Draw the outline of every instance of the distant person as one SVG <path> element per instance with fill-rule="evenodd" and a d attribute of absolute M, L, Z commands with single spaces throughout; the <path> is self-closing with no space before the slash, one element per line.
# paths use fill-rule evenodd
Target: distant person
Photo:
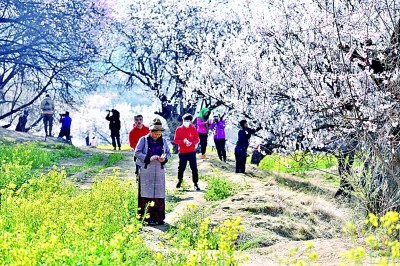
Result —
<path fill-rule="evenodd" d="M 187 165 L 188 160 L 192 173 L 192 178 L 194 185 L 194 190 L 200 190 L 198 183 L 198 173 L 195 148 L 199 141 L 199 137 L 198 133 L 196 129 L 192 123 L 193 116 L 190 114 L 186 114 L 182 117 L 183 121 L 183 124 L 177 128 L 175 134 L 174 139 L 174 143 L 178 145 L 179 156 L 178 177 L 178 182 L 175 188 L 180 188 L 183 180 L 183 175 Z"/>
<path fill-rule="evenodd" d="M 165 214 L 165 202 L 166 186 L 165 165 L 170 157 L 169 143 L 161 136 L 164 129 L 160 120 L 156 118 L 150 127 L 150 133 L 140 138 L 135 150 L 135 157 L 137 157 L 137 162 L 140 166 L 139 174 L 138 197 L 138 213 L 143 217 L 146 212 L 150 216 L 144 220 L 150 225 L 164 224 Z M 155 206 L 150 206 L 151 202 L 153 202 Z"/>
<path fill-rule="evenodd" d="M 137 145 L 140 138 L 146 135 L 150 132 L 148 127 L 146 127 L 143 123 L 143 116 L 139 114 L 135 116 L 134 121 L 133 127 L 129 134 L 129 142 L 132 149 L 135 150 Z M 135 173 L 137 177 L 138 175 L 140 166 L 136 163 L 135 164 Z M 134 161 L 136 162 L 136 157 L 134 157 Z"/>
<path fill-rule="evenodd" d="M 60 117 L 59 122 L 62 123 L 60 132 L 58 136 L 59 139 L 62 139 L 65 135 L 67 143 L 68 142 L 71 142 L 71 139 L 70 132 L 72 120 L 69 115 L 69 112 L 67 111 L 66 110 L 65 114 L 60 114 Z"/>
<path fill-rule="evenodd" d="M 241 128 L 238 133 L 238 140 L 236 144 L 235 151 L 236 168 L 235 171 L 237 173 L 245 173 L 245 167 L 247 155 L 247 149 L 249 145 L 249 140 L 252 134 L 253 134 L 257 131 L 256 130 L 249 128 L 246 120 L 241 120 L 240 123 Z"/>
<path fill-rule="evenodd" d="M 226 141 L 225 136 L 225 127 L 226 125 L 225 120 L 222 119 L 220 115 L 216 116 L 214 116 L 214 119 L 209 129 L 213 132 L 214 136 L 214 141 L 218 156 L 220 160 L 226 162 L 226 154 L 225 145 Z"/>
<path fill-rule="evenodd" d="M 111 132 L 112 145 L 114 150 L 116 150 L 116 146 L 118 145 L 119 150 L 121 150 L 120 135 L 120 130 L 121 126 L 120 119 L 120 114 L 117 110 L 113 109 L 110 111 L 111 110 L 107 110 L 108 113 L 105 119 L 109 121 L 110 121 L 109 126 L 109 128 Z M 110 113 L 112 113 L 111 117 L 110 114 Z"/>
<path fill-rule="evenodd" d="M 197 130 L 199 137 L 200 141 L 201 155 L 202 160 L 207 158 L 205 154 L 206 152 L 207 143 L 208 139 L 209 127 L 211 123 L 211 121 L 209 121 L 210 110 L 207 108 L 202 108 L 200 111 L 196 121 L 197 126 Z"/>
<path fill-rule="evenodd" d="M 90 146 L 95 147 L 97 147 L 97 140 L 95 136 L 93 136 L 92 140 L 90 142 Z"/>
<path fill-rule="evenodd" d="M 28 110 L 24 110 L 22 115 L 19 116 L 18 123 L 16 127 L 15 131 L 22 132 L 26 132 L 30 129 L 28 128 L 26 128 L 27 120 L 27 118 L 29 114 Z"/>
<path fill-rule="evenodd" d="M 88 133 L 85 138 L 85 140 L 86 146 L 90 146 L 90 138 Z"/>
<path fill-rule="evenodd" d="M 42 114 L 45 132 L 46 136 L 52 136 L 53 117 L 54 111 L 54 103 L 49 94 L 46 94 L 46 95 L 42 102 L 41 103 Z"/>

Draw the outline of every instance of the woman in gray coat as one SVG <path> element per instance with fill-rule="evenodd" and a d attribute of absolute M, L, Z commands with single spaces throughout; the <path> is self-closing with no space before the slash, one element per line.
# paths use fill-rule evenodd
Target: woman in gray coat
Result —
<path fill-rule="evenodd" d="M 147 135 L 140 138 L 135 151 L 136 163 L 140 166 L 138 190 L 138 213 L 142 218 L 145 213 L 149 216 L 144 219 L 149 225 L 164 224 L 165 214 L 165 174 L 164 167 L 171 155 L 170 154 L 169 146 L 166 140 L 162 138 L 162 132 L 164 129 L 160 120 L 156 118 L 150 127 L 150 133 Z"/>

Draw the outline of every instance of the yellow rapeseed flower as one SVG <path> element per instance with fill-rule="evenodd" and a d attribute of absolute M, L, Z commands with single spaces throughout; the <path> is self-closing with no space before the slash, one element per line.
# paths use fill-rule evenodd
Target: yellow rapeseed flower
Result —
<path fill-rule="evenodd" d="M 377 239 L 374 237 L 376 236 L 370 235 L 366 238 L 366 244 L 371 247 L 376 247 L 378 244 Z"/>
<path fill-rule="evenodd" d="M 376 227 L 378 226 L 378 219 L 375 214 L 371 213 L 368 214 L 369 218 L 370 219 L 368 219 L 371 224 Z"/>
<path fill-rule="evenodd" d="M 313 241 L 307 241 L 305 244 L 305 246 L 309 249 L 311 249 L 315 247 Z"/>
<path fill-rule="evenodd" d="M 16 184 L 12 183 L 10 183 L 6 186 L 10 189 L 15 189 L 16 188 Z"/>
<path fill-rule="evenodd" d="M 163 259 L 163 254 L 161 252 L 157 252 L 155 258 L 156 256 L 156 260 L 159 262 L 161 262 Z"/>

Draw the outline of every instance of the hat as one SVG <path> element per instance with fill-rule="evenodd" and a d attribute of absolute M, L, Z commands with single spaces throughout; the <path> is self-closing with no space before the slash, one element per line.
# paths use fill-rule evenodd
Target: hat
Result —
<path fill-rule="evenodd" d="M 151 126 L 149 128 L 150 131 L 164 131 L 165 129 L 163 128 L 161 120 L 158 118 L 154 118 L 156 119 L 153 119 Z"/>
<path fill-rule="evenodd" d="M 187 113 L 183 115 L 182 118 L 183 122 L 185 120 L 192 120 L 193 118 L 193 116 L 189 113 Z"/>

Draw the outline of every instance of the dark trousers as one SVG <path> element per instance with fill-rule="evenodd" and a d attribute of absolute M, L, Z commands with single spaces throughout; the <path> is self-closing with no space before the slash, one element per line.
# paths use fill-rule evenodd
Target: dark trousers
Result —
<path fill-rule="evenodd" d="M 53 119 L 53 115 L 51 114 L 43 114 L 43 119 L 44 127 L 46 135 L 47 136 L 52 134 Z M 48 130 L 49 127 L 49 131 Z M 47 133 L 49 132 L 49 134 Z"/>
<path fill-rule="evenodd" d="M 136 168 L 135 166 L 135 173 L 137 177 L 139 175 L 139 171 L 140 167 L 136 162 L 135 164 Z M 135 156 L 134 159 L 135 163 L 137 160 L 137 159 Z"/>
<path fill-rule="evenodd" d="M 207 142 L 208 134 L 204 133 L 197 133 L 199 134 L 200 144 L 201 149 L 201 153 L 203 156 L 206 152 Z"/>
<path fill-rule="evenodd" d="M 59 134 L 58 137 L 61 138 L 65 136 L 67 141 L 71 140 L 70 135 L 70 130 L 61 129 Z"/>
<path fill-rule="evenodd" d="M 235 172 L 238 173 L 245 173 L 245 169 L 247 154 L 247 148 L 235 146 L 235 153 L 236 167 Z"/>
<path fill-rule="evenodd" d="M 226 140 L 224 139 L 214 139 L 215 145 L 219 159 L 222 161 L 226 161 L 226 155 L 225 144 Z"/>
<path fill-rule="evenodd" d="M 179 181 L 182 181 L 184 172 L 186 168 L 187 162 L 189 161 L 190 168 L 192 172 L 192 179 L 195 184 L 198 182 L 198 172 L 196 158 L 196 152 L 191 152 L 189 153 L 179 153 L 179 160 L 178 173 L 178 177 Z"/>
<path fill-rule="evenodd" d="M 120 136 L 119 131 L 117 131 L 111 130 L 112 145 L 115 149 L 117 144 L 119 148 L 121 147 L 120 140 Z"/>

